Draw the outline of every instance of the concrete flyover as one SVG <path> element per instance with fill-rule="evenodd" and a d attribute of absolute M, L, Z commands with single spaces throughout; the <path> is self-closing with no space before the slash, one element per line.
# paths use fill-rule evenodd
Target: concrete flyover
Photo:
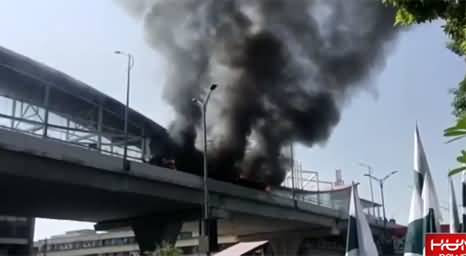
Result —
<path fill-rule="evenodd" d="M 129 133 L 127 141 L 123 130 L 125 106 L 116 100 L 67 75 L 21 55 L 0 47 L 0 104 L 7 107 L 0 109 L 0 214 L 28 217 L 40 217 L 97 222 L 96 229 L 108 229 L 128 226 L 133 228 L 141 250 L 154 248 L 154 241 L 173 240 L 181 228 L 187 230 L 198 230 L 203 200 L 202 180 L 199 176 L 143 163 L 148 159 L 163 152 L 169 135 L 164 128 L 136 111 L 129 109 Z M 275 194 L 209 179 L 209 200 L 213 215 L 217 220 L 213 232 L 223 235 L 235 235 L 239 237 L 264 236 L 273 233 L 291 232 L 320 234 L 338 230 L 347 215 L 344 211 L 322 206 L 305 200 L 292 200 L 291 193 Z M 129 170 L 123 170 L 121 157 L 124 144 L 128 145 Z M 281 251 L 296 250 L 279 246 Z M 278 241 L 277 244 L 291 244 L 286 241 Z"/>
<path fill-rule="evenodd" d="M 194 175 L 137 162 L 131 162 L 131 168 L 129 172 L 122 169 L 120 158 L 100 154 L 93 151 L 54 140 L 31 136 L 12 131 L 0 130 L 0 214 L 77 220 L 99 222 L 101 226 L 110 228 L 132 223 L 138 218 L 145 223 L 149 223 L 147 218 L 165 222 L 189 221 L 199 219 L 202 201 L 202 179 Z M 210 203 L 219 218 L 219 233 L 226 233 L 238 235 L 301 229 L 334 229 L 338 219 L 345 219 L 345 214 L 329 208 L 278 196 L 262 191 L 254 190 L 209 179 Z"/>

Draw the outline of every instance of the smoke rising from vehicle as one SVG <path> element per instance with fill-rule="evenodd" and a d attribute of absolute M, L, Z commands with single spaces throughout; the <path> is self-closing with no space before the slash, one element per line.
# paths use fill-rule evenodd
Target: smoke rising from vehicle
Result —
<path fill-rule="evenodd" d="M 117 0 L 125 9 L 143 21 L 147 41 L 151 47 L 165 57 L 168 72 L 163 96 L 176 112 L 176 117 L 169 130 L 178 147 L 177 168 L 201 169 L 202 164 L 198 149 L 202 149 L 201 122 L 201 109 L 192 102 L 192 98 L 202 98 L 207 94 L 211 83 L 217 83 L 219 87 L 213 94 L 208 106 L 209 167 L 214 176 L 227 179 L 236 179 L 240 176 L 270 184 L 278 184 L 283 180 L 290 161 L 283 152 L 292 143 L 297 142 L 309 146 L 325 142 L 340 119 L 340 112 L 348 98 L 358 89 L 369 85 L 371 74 L 383 66 L 391 44 L 397 32 L 393 25 L 394 11 L 373 0 L 157 0 Z"/>

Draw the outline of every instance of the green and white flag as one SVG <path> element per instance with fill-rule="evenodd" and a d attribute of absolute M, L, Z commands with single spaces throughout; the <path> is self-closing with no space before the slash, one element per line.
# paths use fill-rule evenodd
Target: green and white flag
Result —
<path fill-rule="evenodd" d="M 421 196 L 415 188 L 412 194 L 410 209 L 407 232 L 405 240 L 404 256 L 419 256 L 423 254 L 423 241 L 424 237 L 423 224 L 423 215 L 422 213 L 423 209 Z"/>
<path fill-rule="evenodd" d="M 421 149 L 418 153 L 420 154 L 419 161 L 419 167 L 424 170 L 424 182 L 421 195 L 423 204 L 424 230 L 425 233 L 435 233 L 440 231 L 440 221 L 442 218 L 440 210 L 438 197 L 433 180 L 431 174 L 426 155 L 422 146 L 422 143 L 419 135 L 418 138 L 419 144 Z"/>
<path fill-rule="evenodd" d="M 404 256 L 415 256 L 423 254 L 424 243 L 423 242 L 425 232 L 436 232 L 439 228 L 438 224 L 441 218 L 436 190 L 434 186 L 426 156 L 419 133 L 418 127 L 416 126 L 414 137 L 414 186 L 411 199 L 410 211 L 408 223 L 408 227 L 405 244 L 404 252 Z"/>
<path fill-rule="evenodd" d="M 419 134 L 418 127 L 416 126 L 414 137 L 414 185 L 411 198 L 410 212 L 408 222 L 408 227 L 405 241 L 404 256 L 408 256 L 423 255 L 423 241 L 424 237 L 423 224 L 423 204 L 421 196 L 424 183 L 425 168 L 422 168 L 421 163 L 425 162 L 420 159 L 424 152 L 420 139 Z"/>
<path fill-rule="evenodd" d="M 458 209 L 455 192 L 452 177 L 449 177 L 450 188 L 449 205 L 449 212 L 450 222 L 449 229 L 450 233 L 456 233 L 460 232 L 460 223 L 459 218 Z"/>
<path fill-rule="evenodd" d="M 464 233 L 466 233 L 466 171 L 463 171 L 462 178 L 462 230 L 460 230 Z"/>
<path fill-rule="evenodd" d="M 424 233 L 435 233 L 439 232 L 440 228 L 439 220 L 440 216 L 440 212 L 439 207 L 437 196 L 433 182 L 430 172 L 425 172 L 424 184 L 422 193 L 423 205 L 424 229 Z"/>
<path fill-rule="evenodd" d="M 378 256 L 378 251 L 373 239 L 372 233 L 366 218 L 365 214 L 361 205 L 357 190 L 357 185 L 353 184 L 351 193 L 350 202 L 348 221 L 347 236 L 346 251 L 345 256 Z"/>

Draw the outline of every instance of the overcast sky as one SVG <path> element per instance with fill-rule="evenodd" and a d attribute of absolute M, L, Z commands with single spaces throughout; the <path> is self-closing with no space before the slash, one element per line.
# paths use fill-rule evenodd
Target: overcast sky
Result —
<path fill-rule="evenodd" d="M 455 157 L 462 144 L 445 144 L 446 139 L 442 135 L 442 130 L 453 123 L 450 89 L 456 86 L 464 75 L 464 62 L 445 48 L 446 39 L 438 23 L 434 23 L 417 27 L 402 33 L 386 63 L 385 68 L 373 78 L 373 89 L 358 92 L 345 106 L 340 123 L 334 131 L 328 143 L 312 149 L 298 146 L 296 150 L 296 159 L 301 162 L 304 169 L 319 171 L 321 179 L 334 180 L 334 169 L 342 169 L 345 182 L 361 181 L 360 195 L 369 199 L 369 190 L 366 179 L 362 176 L 365 170 L 356 163 L 363 161 L 373 165 L 376 175 L 381 176 L 392 170 L 400 171 L 386 185 L 386 200 L 388 215 L 403 223 L 407 222 L 412 181 L 413 151 L 413 133 L 416 121 L 420 124 L 421 134 L 428 156 L 442 206 L 447 207 L 448 195 L 446 174 L 449 168 L 455 167 Z M 71 75 L 123 102 L 124 97 L 126 61 L 111 53 L 117 49 L 133 53 L 136 61 L 132 83 L 131 106 L 164 126 L 172 120 L 172 111 L 160 96 L 165 75 L 163 61 L 157 53 L 148 48 L 144 41 L 141 24 L 131 18 L 110 0 L 53 0 L 41 1 L 19 0 L 12 1 L 0 0 L 0 45 L 30 57 Z M 69 230 L 92 227 L 92 223 L 83 223 L 38 219 L 36 229 L 36 240 Z M 375 188 L 376 200 L 379 201 L 379 189 Z"/>

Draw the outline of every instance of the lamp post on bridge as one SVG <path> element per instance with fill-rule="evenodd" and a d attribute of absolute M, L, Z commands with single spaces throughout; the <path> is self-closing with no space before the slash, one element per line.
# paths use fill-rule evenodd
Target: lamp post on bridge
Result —
<path fill-rule="evenodd" d="M 127 159 L 128 136 L 128 119 L 129 107 L 130 87 L 131 75 L 131 71 L 134 66 L 134 58 L 132 54 L 117 50 L 113 53 L 120 55 L 126 56 L 128 58 L 127 63 L 127 73 L 126 94 L 126 102 L 124 116 L 124 137 L 123 166 L 123 170 L 129 170 L 129 163 Z"/>
<path fill-rule="evenodd" d="M 361 162 L 358 163 L 358 164 L 363 167 L 367 168 L 368 170 L 368 172 L 363 176 L 372 176 L 372 173 L 373 169 L 371 165 Z M 372 180 L 373 179 L 369 178 L 369 185 L 371 196 L 371 201 L 374 202 L 374 194 L 373 189 Z M 376 209 L 372 208 L 372 213 L 375 217 L 375 210 Z"/>
<path fill-rule="evenodd" d="M 366 176 L 370 179 L 372 179 L 379 183 L 381 195 L 382 206 L 383 212 L 384 230 L 384 236 L 385 238 L 387 222 L 386 215 L 386 213 L 384 199 L 384 185 L 385 181 L 393 175 L 397 173 L 399 171 L 392 171 L 382 178 L 378 178 L 370 174 L 364 174 L 364 176 Z"/>
<path fill-rule="evenodd" d="M 202 230 L 201 228 L 203 238 L 207 238 L 207 230 L 209 223 L 210 216 L 209 213 L 208 190 L 207 180 L 208 176 L 208 170 L 207 147 L 207 123 L 206 118 L 208 102 L 213 91 L 217 88 L 217 84 L 212 84 L 209 89 L 209 91 L 205 98 L 205 99 L 194 98 L 191 100 L 201 106 L 202 112 L 202 119 L 203 141 L 203 195 L 204 199 L 203 206 L 203 212 L 204 224 Z M 206 255 L 210 255 L 210 243 L 208 243 Z M 210 242 L 210 239 L 206 240 Z"/>

